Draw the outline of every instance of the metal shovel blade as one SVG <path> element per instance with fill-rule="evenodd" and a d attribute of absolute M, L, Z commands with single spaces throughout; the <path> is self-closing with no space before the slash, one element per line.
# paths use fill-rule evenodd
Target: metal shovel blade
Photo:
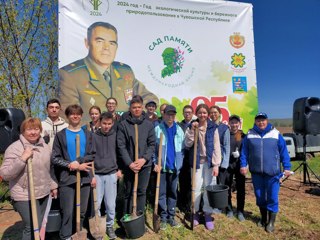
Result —
<path fill-rule="evenodd" d="M 91 235 L 96 239 L 103 239 L 106 231 L 106 217 L 102 217 L 96 216 L 90 219 L 89 218 L 89 223 L 90 231 Z"/>
<path fill-rule="evenodd" d="M 155 233 L 158 233 L 160 229 L 160 216 L 155 213 L 153 213 L 153 228 Z"/>
<path fill-rule="evenodd" d="M 72 235 L 71 238 L 73 240 L 87 240 L 87 232 L 86 230 L 83 230 L 79 231 Z"/>

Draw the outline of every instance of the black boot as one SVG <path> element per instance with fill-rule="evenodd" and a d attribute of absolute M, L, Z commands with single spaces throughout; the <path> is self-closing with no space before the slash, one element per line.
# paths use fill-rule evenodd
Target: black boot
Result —
<path fill-rule="evenodd" d="M 270 233 L 274 231 L 275 228 L 274 225 L 277 213 L 269 211 L 268 214 L 269 212 L 269 223 L 267 225 L 265 230 Z"/>
<path fill-rule="evenodd" d="M 267 209 L 265 208 L 259 207 L 261 215 L 261 218 L 259 222 L 258 221 L 258 226 L 261 227 L 265 227 L 267 224 Z"/>

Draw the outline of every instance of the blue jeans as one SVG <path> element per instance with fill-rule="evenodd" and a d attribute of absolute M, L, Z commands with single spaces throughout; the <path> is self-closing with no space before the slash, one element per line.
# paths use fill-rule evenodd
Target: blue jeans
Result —
<path fill-rule="evenodd" d="M 175 210 L 177 199 L 177 192 L 178 174 L 174 173 L 161 172 L 160 180 L 159 199 L 159 209 L 162 223 L 163 222 L 167 222 L 167 220 L 170 220 L 174 218 L 175 214 Z"/>
<path fill-rule="evenodd" d="M 278 196 L 280 188 L 279 176 L 270 176 L 263 174 L 252 174 L 252 181 L 256 198 L 256 204 L 260 207 L 265 208 L 269 211 L 277 213 L 279 209 L 279 205 Z"/>
<path fill-rule="evenodd" d="M 116 212 L 115 211 L 116 206 L 117 186 L 117 177 L 115 172 L 114 174 L 110 174 L 102 175 L 96 174 L 95 176 L 97 183 L 96 189 L 97 191 L 97 201 L 99 212 L 101 207 L 102 200 L 104 197 L 104 201 L 106 212 L 106 225 L 107 227 L 111 227 L 113 226 Z"/>

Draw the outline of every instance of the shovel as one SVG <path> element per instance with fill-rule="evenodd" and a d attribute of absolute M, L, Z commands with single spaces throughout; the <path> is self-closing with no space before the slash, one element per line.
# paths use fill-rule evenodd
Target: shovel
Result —
<path fill-rule="evenodd" d="M 158 208 L 159 194 L 160 178 L 161 172 L 160 170 L 157 174 L 156 189 L 155 198 L 155 202 L 153 216 L 153 228 L 155 233 L 159 233 L 158 232 L 160 229 L 160 217 L 158 214 Z M 158 166 L 159 170 L 161 168 L 162 154 L 162 149 L 163 133 L 161 133 L 160 136 L 159 148 L 158 153 Z"/>
<path fill-rule="evenodd" d="M 87 238 L 87 231 L 85 230 L 81 230 L 80 217 L 80 203 L 81 205 L 80 198 L 80 172 L 81 171 L 77 170 L 76 175 L 76 233 L 71 236 L 71 239 L 74 240 L 86 240 Z M 76 156 L 77 158 L 80 157 L 80 136 L 78 133 L 76 136 Z"/>
<path fill-rule="evenodd" d="M 48 220 L 48 216 L 51 208 L 52 202 L 52 197 L 50 193 L 49 195 L 47 205 L 45 211 L 45 212 L 41 226 L 40 231 L 40 238 L 41 240 L 45 240 L 46 227 Z"/>
<path fill-rule="evenodd" d="M 97 201 L 96 188 L 93 188 L 93 199 L 94 203 L 95 215 L 93 218 L 89 219 L 89 223 L 90 231 L 91 235 L 96 239 L 102 240 L 104 237 L 106 230 L 106 217 L 100 217 L 99 215 L 99 211 Z M 95 175 L 94 164 L 93 162 L 92 164 L 92 168 L 93 176 Z"/>
<path fill-rule="evenodd" d="M 198 136 L 198 129 L 196 126 L 194 134 L 194 149 L 193 160 L 192 177 L 192 195 L 191 212 L 191 230 L 195 229 L 194 228 L 193 222 L 194 218 L 195 210 L 195 182 L 196 166 L 197 154 Z"/>
<path fill-rule="evenodd" d="M 35 240 L 40 240 L 39 230 L 38 217 L 37 212 L 35 195 L 33 178 L 32 159 L 33 158 L 29 158 L 29 159 L 27 162 L 28 169 L 29 185 L 30 196 L 31 206 L 32 221 L 33 225 L 34 237 Z"/>
<path fill-rule="evenodd" d="M 137 196 L 138 178 L 138 172 L 135 172 L 134 182 L 133 197 L 133 206 L 131 215 L 133 219 L 134 218 L 137 217 Z M 135 163 L 138 159 L 138 152 L 139 148 L 138 143 L 138 125 L 136 124 L 134 124 L 135 132 Z"/>

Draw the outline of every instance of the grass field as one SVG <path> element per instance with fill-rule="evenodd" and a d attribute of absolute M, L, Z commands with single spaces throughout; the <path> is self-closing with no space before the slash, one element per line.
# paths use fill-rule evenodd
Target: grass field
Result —
<path fill-rule="evenodd" d="M 260 214 L 255 202 L 250 176 L 248 178 L 246 184 L 246 196 L 245 213 L 246 221 L 240 223 L 236 218 L 228 219 L 225 214 L 213 215 L 215 219 L 215 227 L 214 231 L 210 232 L 206 230 L 203 224 L 199 224 L 192 232 L 189 228 L 189 221 L 184 219 L 184 213 L 177 212 L 177 220 L 182 223 L 182 227 L 178 229 L 168 227 L 166 231 L 161 231 L 156 235 L 152 230 L 152 211 L 149 207 L 146 215 L 148 231 L 141 239 L 150 239 L 154 240 L 159 239 L 167 240 L 176 239 L 188 239 L 192 240 L 201 239 L 241 239 L 245 240 L 256 239 L 306 239 L 311 240 L 316 239 L 320 239 L 320 216 L 319 212 L 320 200 L 320 182 L 317 182 L 315 177 L 311 176 L 311 179 L 314 184 L 303 184 L 303 171 L 301 167 L 294 175 L 282 183 L 279 197 L 280 203 L 280 211 L 277 217 L 276 224 L 276 231 L 272 234 L 268 234 L 263 229 L 258 227 L 256 223 L 259 219 Z M 21 239 L 21 221 L 19 215 L 13 211 L 6 211 L 4 210 L 12 208 L 7 201 L 1 205 L 0 214 L 0 235 L 1 239 L 5 239 L 16 240 Z M 311 169 L 318 175 L 320 175 L 320 157 L 308 160 L 307 162 Z M 301 161 L 296 161 L 291 163 L 293 164 L 293 169 L 300 165 Z M 126 237 L 118 229 L 116 232 L 119 238 Z M 45 239 L 58 239 L 56 234 L 52 234 Z M 0 188 L 4 192 L 7 184 L 1 183 Z M 235 193 L 233 193 L 233 202 L 235 202 Z"/>

